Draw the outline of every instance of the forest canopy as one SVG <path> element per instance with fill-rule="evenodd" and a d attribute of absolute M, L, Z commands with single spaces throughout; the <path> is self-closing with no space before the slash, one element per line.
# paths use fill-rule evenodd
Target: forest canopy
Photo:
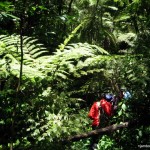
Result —
<path fill-rule="evenodd" d="M 91 106 L 103 92 L 110 92 L 117 95 L 122 87 L 129 91 L 132 96 L 129 100 L 122 99 L 118 104 L 118 108 L 114 116 L 101 126 L 101 129 L 114 124 L 119 125 L 126 122 L 135 121 L 134 126 L 130 126 L 113 131 L 111 134 L 100 134 L 100 139 L 98 145 L 98 149 L 111 150 L 137 149 L 145 145 L 150 145 L 150 128 L 149 124 L 150 112 L 150 101 L 149 97 L 150 91 L 150 45 L 149 47 L 150 37 L 150 0 L 83 0 L 79 1 L 71 0 L 38 0 L 34 1 L 28 0 L 2 0 L 0 3 L 0 132 L 0 149 L 5 150 L 45 150 L 49 149 L 62 150 L 74 150 L 78 149 L 87 150 L 90 140 L 90 136 L 75 142 L 70 141 L 66 143 L 62 142 L 67 138 L 85 134 L 91 132 L 91 121 L 87 116 Z"/>

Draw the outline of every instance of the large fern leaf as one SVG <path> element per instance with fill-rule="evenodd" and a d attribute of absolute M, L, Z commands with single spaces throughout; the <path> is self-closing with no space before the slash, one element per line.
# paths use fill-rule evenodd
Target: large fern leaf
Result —
<path fill-rule="evenodd" d="M 57 50 L 59 51 L 55 52 L 53 56 L 51 56 L 49 61 L 47 65 L 47 67 L 43 67 L 48 69 L 44 71 L 51 73 L 49 74 L 55 73 L 56 76 L 62 74 L 62 75 L 64 79 L 64 77 L 63 75 L 66 75 L 66 79 L 68 75 L 73 73 L 73 75 L 77 77 L 81 77 L 83 75 L 87 75 L 88 71 L 88 68 L 85 67 L 91 67 L 89 66 L 97 65 L 94 61 L 95 57 L 103 55 L 108 55 L 109 53 L 102 48 L 95 45 L 91 45 L 87 43 L 75 43 L 65 46 L 63 51 Z M 43 62 L 44 64 L 46 63 L 44 62 Z M 98 64 L 100 63 L 99 61 Z M 89 72 L 90 73 L 93 71 Z"/>
<path fill-rule="evenodd" d="M 3 70 L 9 74 L 11 73 L 17 77 L 19 77 L 20 69 L 20 62 L 21 56 L 20 58 L 21 53 L 20 46 L 20 39 L 19 35 L 13 35 L 9 36 L 5 35 L 0 35 L 0 42 L 1 40 L 0 49 L 0 54 L 2 58 L 1 61 L 4 64 L 0 67 L 4 69 Z M 25 37 L 27 36 L 23 37 L 23 53 L 24 57 L 23 64 L 23 75 L 27 76 L 28 77 L 40 76 L 42 77 L 43 75 L 41 71 L 39 70 L 40 66 L 40 62 L 38 59 L 39 57 L 42 58 L 42 56 L 48 53 L 48 49 L 47 51 L 42 44 L 37 44 L 38 40 L 30 37 Z M 8 64 L 9 66 L 9 71 L 7 68 Z"/>
<path fill-rule="evenodd" d="M 29 58 L 34 59 L 42 55 L 45 55 L 45 52 L 47 55 L 48 51 L 42 44 L 39 44 L 37 39 L 30 37 L 24 36 L 23 39 L 23 44 L 24 60 L 26 57 Z M 9 36 L 5 35 L 0 35 L 0 41 L 4 42 L 6 45 L 9 50 L 10 48 L 10 51 L 6 53 L 12 53 L 10 54 L 15 55 L 19 57 L 20 57 L 20 36 L 18 35 L 13 35 Z"/>

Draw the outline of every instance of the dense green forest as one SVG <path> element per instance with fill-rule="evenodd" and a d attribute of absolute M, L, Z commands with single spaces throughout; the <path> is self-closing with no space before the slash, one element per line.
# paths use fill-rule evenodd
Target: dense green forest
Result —
<path fill-rule="evenodd" d="M 131 92 L 132 97 L 128 100 L 123 99 L 119 102 L 117 111 L 103 127 L 115 124 L 118 125 L 125 122 L 136 121 L 135 126 L 130 126 L 116 130 L 108 134 L 100 135 L 98 150 L 131 150 L 150 147 L 150 72 L 150 14 L 150 0 L 50 0 L 1 0 L 0 3 L 0 149 L 5 150 L 88 150 L 88 146 L 91 138 L 82 138 L 74 142 L 73 141 L 63 142 L 69 137 L 86 133 L 91 132 L 91 121 L 87 116 L 91 106 L 101 93 L 106 92 L 110 92 L 117 95 L 121 87 L 124 87 Z"/>

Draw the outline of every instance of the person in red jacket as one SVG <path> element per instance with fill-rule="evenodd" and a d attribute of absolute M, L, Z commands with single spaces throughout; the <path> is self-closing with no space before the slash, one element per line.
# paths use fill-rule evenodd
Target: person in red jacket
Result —
<path fill-rule="evenodd" d="M 112 116 L 113 114 L 113 105 L 111 103 L 112 98 L 113 100 L 113 95 L 111 94 L 104 94 L 104 95 L 100 101 L 94 102 L 90 109 L 88 116 L 91 120 L 92 118 L 92 129 L 94 130 L 99 128 L 100 124 L 100 120 L 101 121 L 100 119 L 101 113 L 100 109 L 101 111 L 102 109 L 107 116 Z M 94 135 L 96 136 L 93 136 L 91 140 L 90 149 L 92 150 L 96 149 L 97 145 L 99 140 L 98 135 Z"/>

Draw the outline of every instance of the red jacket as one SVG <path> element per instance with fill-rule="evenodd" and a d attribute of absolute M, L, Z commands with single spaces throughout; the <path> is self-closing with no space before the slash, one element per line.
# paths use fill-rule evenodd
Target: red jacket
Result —
<path fill-rule="evenodd" d="M 89 118 L 93 120 L 92 125 L 93 126 L 99 126 L 100 122 L 99 117 L 100 119 L 100 108 L 101 106 L 104 111 L 108 116 L 112 116 L 113 112 L 113 108 L 112 104 L 108 102 L 104 99 L 101 99 L 100 102 L 94 102 L 93 105 L 92 105 L 88 115 Z"/>

